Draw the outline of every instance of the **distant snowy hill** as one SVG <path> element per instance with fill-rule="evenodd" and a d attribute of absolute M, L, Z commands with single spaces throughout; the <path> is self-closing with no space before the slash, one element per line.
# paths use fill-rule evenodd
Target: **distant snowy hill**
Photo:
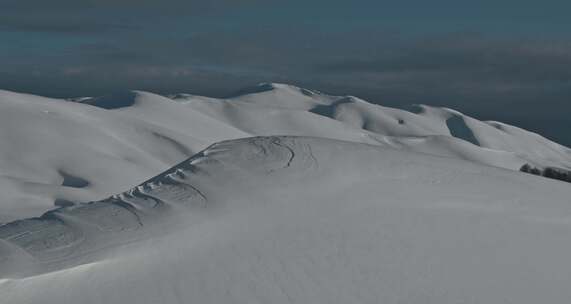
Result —
<path fill-rule="evenodd" d="M 267 83 L 243 90 L 233 98 L 219 99 L 183 94 L 166 97 L 141 91 L 129 91 L 96 98 L 78 98 L 71 100 L 61 100 L 4 91 L 0 91 L 0 200 L 0 222 L 40 214 L 56 205 L 68 205 L 73 202 L 98 200 L 128 188 L 170 167 L 215 142 L 257 135 L 291 135 L 320 137 L 355 142 L 472 161 L 481 164 L 516 170 L 527 164 L 535 168 L 553 167 L 571 170 L 571 150 L 531 132 L 497 122 L 483 122 L 449 109 L 415 105 L 410 111 L 379 106 L 352 96 L 333 96 L 288 85 Z"/>
<path fill-rule="evenodd" d="M 51 211 L 40 217 L 17 221 L 0 227 L 0 294 L 2 303 L 120 303 L 124 304 L 179 303 L 435 303 L 565 303 L 570 298 L 571 248 L 571 187 L 565 183 L 454 158 L 436 156 L 374 145 L 320 138 L 271 136 L 234 140 L 218 143 L 132 189 L 100 201 L 70 206 Z M 144 117 L 148 101 L 161 98 L 139 92 L 134 108 L 126 107 L 124 117 Z M 256 128 L 256 123 L 227 111 L 226 121 L 237 120 Z M 255 100 L 242 99 L 245 105 L 217 104 L 223 107 L 260 107 Z M 408 121 L 416 116 L 394 111 L 395 115 Z M 420 121 L 439 121 L 426 113 Z M 199 104 L 213 113 L 222 109 Z M 346 126 L 330 119 L 331 126 Z M 123 155 L 118 147 L 111 155 Z M 433 110 L 439 113 L 455 113 L 448 110 Z M 209 120 L 196 114 L 201 123 Z M 79 181 L 68 177 L 70 184 Z"/>

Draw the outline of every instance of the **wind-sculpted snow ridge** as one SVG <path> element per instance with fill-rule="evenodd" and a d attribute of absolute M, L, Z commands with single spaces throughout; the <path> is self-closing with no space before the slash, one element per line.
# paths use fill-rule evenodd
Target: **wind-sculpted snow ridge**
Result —
<path fill-rule="evenodd" d="M 14 264 L 14 257 L 28 256 L 29 267 L 35 271 L 52 268 L 63 261 L 70 260 L 127 240 L 145 235 L 144 229 L 147 225 L 152 226 L 157 219 L 180 212 L 198 212 L 208 207 L 208 195 L 201 188 L 204 183 L 210 183 L 208 173 L 225 164 L 228 157 L 232 158 L 233 166 L 240 165 L 243 170 L 251 170 L 262 169 L 267 174 L 292 166 L 296 154 L 304 168 L 318 165 L 308 144 L 298 144 L 295 139 L 286 137 L 268 137 L 239 140 L 229 143 L 216 144 L 165 172 L 130 190 L 100 201 L 82 203 L 50 211 L 37 218 L 20 220 L 0 226 L 0 273 L 7 275 Z M 232 155 L 225 154 L 232 148 Z M 228 168 L 219 168 L 226 172 Z"/>
<path fill-rule="evenodd" d="M 571 212 L 571 189 L 567 184 L 518 172 L 479 165 L 471 162 L 351 142 L 305 137 L 272 136 L 249 138 L 220 142 L 135 188 L 104 200 L 56 209 L 36 218 L 13 222 L 0 227 L 0 302 L 13 304 L 98 303 L 146 304 L 163 303 L 395 303 L 428 304 L 455 303 L 564 303 L 570 298 Z"/>

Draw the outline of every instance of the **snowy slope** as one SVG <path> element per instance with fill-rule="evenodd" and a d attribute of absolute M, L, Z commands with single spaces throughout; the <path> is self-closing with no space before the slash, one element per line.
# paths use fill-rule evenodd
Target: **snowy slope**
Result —
<path fill-rule="evenodd" d="M 461 160 L 343 141 L 314 138 L 280 137 L 259 137 L 218 143 L 167 171 L 131 190 L 102 201 L 59 209 L 38 218 L 11 223 L 0 228 L 0 293 L 2 302 L 11 303 L 422 303 L 564 303 L 570 298 L 571 212 L 571 188 L 565 183 Z"/>
<path fill-rule="evenodd" d="M 536 167 L 571 168 L 571 151 L 536 134 L 501 123 L 479 121 L 449 109 L 419 106 L 409 111 L 378 106 L 352 96 L 333 96 L 284 84 L 261 84 L 243 90 L 233 98 L 219 99 L 183 94 L 174 95 L 169 98 L 141 91 L 129 91 L 96 98 L 78 98 L 71 101 L 0 91 L 0 190 L 3 194 L 0 200 L 0 222 L 40 214 L 56 205 L 65 205 L 71 202 L 99 200 L 137 184 L 168 168 L 217 141 L 259 135 L 285 135 L 312 136 L 364 143 L 467 160 L 483 164 L 516 170 L 528 163 Z"/>
<path fill-rule="evenodd" d="M 72 102 L 4 91 L 0 91 L 0 193 L 0 222 L 28 215 L 37 215 L 54 207 L 54 201 L 63 204 L 67 201 L 86 201 L 100 199 L 128 188 L 166 169 L 197 152 L 214 142 L 224 139 L 248 136 L 248 134 L 226 125 L 221 124 L 207 116 L 157 95 L 141 92 L 133 92 L 105 97 L 131 101 L 135 104 L 128 114 Z M 145 115 L 154 115 L 150 121 Z M 145 113 L 137 113 L 138 109 Z"/>
<path fill-rule="evenodd" d="M 571 169 L 571 150 L 536 134 L 507 124 L 480 121 L 453 110 L 422 105 L 414 106 L 410 111 L 380 106 L 352 96 L 332 96 L 289 85 L 265 83 L 243 91 L 235 97 L 214 102 L 210 99 L 197 98 L 188 95 L 174 96 L 174 100 L 185 101 L 190 106 L 226 123 L 240 128 L 252 134 L 268 135 L 273 134 L 307 135 L 341 139 L 369 143 L 371 139 L 381 145 L 445 156 L 451 156 L 495 166 L 517 170 L 525 163 L 535 164 L 540 167 L 553 166 Z M 357 133 L 348 136 L 346 129 Z M 342 122 L 342 128 L 332 122 Z M 326 122 L 321 118 L 328 118 L 334 120 Z"/>

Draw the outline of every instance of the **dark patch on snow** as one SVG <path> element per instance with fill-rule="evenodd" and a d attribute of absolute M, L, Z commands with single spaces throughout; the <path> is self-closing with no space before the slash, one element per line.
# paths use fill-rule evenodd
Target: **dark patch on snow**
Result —
<path fill-rule="evenodd" d="M 79 188 L 84 188 L 90 185 L 90 182 L 80 177 L 72 175 L 62 170 L 57 171 L 63 179 L 62 186 L 66 187 Z"/>
<path fill-rule="evenodd" d="M 137 96 L 136 92 L 130 91 L 125 91 L 119 92 L 113 94 L 100 97 L 93 98 L 81 101 L 81 103 L 90 105 L 109 110 L 127 107 L 134 105 Z"/>
<path fill-rule="evenodd" d="M 445 121 L 452 136 L 469 142 L 475 145 L 480 146 L 480 144 L 473 132 L 467 125 L 463 116 L 458 115 L 454 115 Z"/>
<path fill-rule="evenodd" d="M 554 179 L 571 183 L 571 171 L 559 168 L 549 167 L 542 169 L 534 167 L 529 164 L 526 164 L 520 168 L 520 171 L 523 172 L 552 179 Z"/>
<path fill-rule="evenodd" d="M 74 203 L 73 202 L 66 199 L 58 198 L 54 200 L 54 205 L 60 207 L 69 207 L 74 205 Z"/>
<path fill-rule="evenodd" d="M 354 98 L 350 96 L 348 96 L 340 99 L 336 101 L 329 105 L 320 105 L 313 107 L 315 108 L 310 109 L 310 112 L 320 115 L 328 117 L 333 117 L 338 106 L 343 105 L 341 104 L 353 103 L 355 102 Z"/>

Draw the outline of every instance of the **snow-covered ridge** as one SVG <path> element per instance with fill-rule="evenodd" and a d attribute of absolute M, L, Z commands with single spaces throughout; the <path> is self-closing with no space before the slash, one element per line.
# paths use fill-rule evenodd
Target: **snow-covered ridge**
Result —
<path fill-rule="evenodd" d="M 280 169 L 298 169 L 302 173 L 313 166 L 317 166 L 317 161 L 312 153 L 311 144 L 317 145 L 322 144 L 319 140 L 287 137 L 259 137 L 218 143 L 160 174 L 127 191 L 99 201 L 77 204 L 52 210 L 39 217 L 15 221 L 0 227 L 0 273 L 7 275 L 15 264 L 25 270 L 42 271 L 48 270 L 65 261 L 72 261 L 79 256 L 91 254 L 109 246 L 126 242 L 129 238 L 140 237 L 155 223 L 165 217 L 184 214 L 185 220 L 197 213 L 204 213 L 206 209 L 215 210 L 221 207 L 210 190 L 222 187 L 228 187 L 227 183 L 235 183 L 232 178 L 236 175 L 273 175 L 268 179 L 276 179 L 276 175 Z M 288 174 L 299 175 L 300 172 L 293 171 Z M 19 264 L 27 258 L 27 265 Z M 234 205 L 232 209 L 242 207 Z"/>
<path fill-rule="evenodd" d="M 60 100 L 0 90 L 0 190 L 3 194 L 0 204 L 0 222 L 39 214 L 52 208 L 54 204 L 65 205 L 70 202 L 99 200 L 143 181 L 218 141 L 258 135 L 286 135 L 322 137 L 369 144 L 472 161 L 482 164 L 516 170 L 527 164 L 534 167 L 571 169 L 571 150 L 531 132 L 497 122 L 482 122 L 454 110 L 419 105 L 410 111 L 380 106 L 352 96 L 334 96 L 289 85 L 266 83 L 245 90 L 229 98 L 218 99 L 187 94 L 178 94 L 167 97 L 140 91 L 125 91 L 101 97 Z M 67 184 L 65 176 L 72 176 L 85 182 L 80 184 Z"/>
<path fill-rule="evenodd" d="M 563 302 L 571 296 L 568 285 L 571 225 L 571 207 L 566 200 L 571 193 L 569 185 L 518 172 L 485 166 L 465 161 L 357 143 L 319 138 L 271 136 L 240 139 L 218 143 L 130 190 L 103 200 L 60 208 L 40 217 L 17 221 L 0 227 L 0 294 L 6 303 L 251 303 L 257 301 L 265 303 L 378 303 L 380 298 L 389 303 L 459 303 L 463 302 L 496 303 L 509 299 L 518 303 Z"/>

